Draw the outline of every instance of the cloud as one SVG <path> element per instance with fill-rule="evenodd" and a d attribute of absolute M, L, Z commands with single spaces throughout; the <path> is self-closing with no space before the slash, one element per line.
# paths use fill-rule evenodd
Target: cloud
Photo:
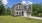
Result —
<path fill-rule="evenodd" d="M 22 1 L 22 4 L 26 4 L 26 1 Z"/>
<path fill-rule="evenodd" d="M 22 4 L 25 5 L 23 4 L 29 5 L 27 4 L 32 4 L 32 2 L 24 0 L 22 0 Z"/>
<path fill-rule="evenodd" d="M 2 3 L 5 5 L 7 5 L 8 1 L 6 0 L 2 0 Z"/>
<path fill-rule="evenodd" d="M 34 4 L 32 2 L 28 1 L 28 4 Z"/>

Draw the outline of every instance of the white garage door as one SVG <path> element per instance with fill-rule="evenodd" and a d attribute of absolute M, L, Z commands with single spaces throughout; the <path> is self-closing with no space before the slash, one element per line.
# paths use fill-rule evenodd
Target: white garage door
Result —
<path fill-rule="evenodd" d="M 24 16 L 27 17 L 27 13 L 25 12 L 24 11 Z"/>

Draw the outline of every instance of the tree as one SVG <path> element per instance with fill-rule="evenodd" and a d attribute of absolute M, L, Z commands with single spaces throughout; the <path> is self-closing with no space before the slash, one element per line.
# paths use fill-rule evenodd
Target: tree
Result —
<path fill-rule="evenodd" d="M 7 15 L 10 15 L 11 14 L 11 10 L 8 6 L 7 11 Z"/>
<path fill-rule="evenodd" d="M 5 13 L 6 8 L 5 7 L 2 3 L 0 6 L 0 15 L 4 15 Z"/>
<path fill-rule="evenodd" d="M 33 9 L 33 13 L 32 14 L 36 16 L 39 16 L 39 13 L 42 13 L 42 9 L 40 4 L 33 4 L 32 11 Z"/>

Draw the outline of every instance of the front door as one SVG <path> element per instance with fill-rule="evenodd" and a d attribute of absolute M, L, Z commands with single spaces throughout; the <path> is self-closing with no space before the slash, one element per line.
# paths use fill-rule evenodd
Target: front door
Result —
<path fill-rule="evenodd" d="M 22 16 L 24 16 L 23 13 L 25 12 L 22 12 Z"/>

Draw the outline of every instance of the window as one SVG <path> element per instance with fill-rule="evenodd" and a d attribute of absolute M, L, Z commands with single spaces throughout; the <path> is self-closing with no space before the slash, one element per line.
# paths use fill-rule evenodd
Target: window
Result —
<path fill-rule="evenodd" d="M 19 14 L 20 16 L 20 11 Z"/>
<path fill-rule="evenodd" d="M 30 4 L 28 6 L 29 11 L 31 11 L 31 7 L 32 8 Z"/>
<path fill-rule="evenodd" d="M 18 15 L 18 12 L 15 13 Z"/>
<path fill-rule="evenodd" d="M 21 12 L 16 12 L 16 15 L 20 15 Z"/>
<path fill-rule="evenodd" d="M 20 7 L 18 4 L 17 8 L 19 9 Z"/>
<path fill-rule="evenodd" d="M 20 9 L 20 6 L 19 7 Z"/>

